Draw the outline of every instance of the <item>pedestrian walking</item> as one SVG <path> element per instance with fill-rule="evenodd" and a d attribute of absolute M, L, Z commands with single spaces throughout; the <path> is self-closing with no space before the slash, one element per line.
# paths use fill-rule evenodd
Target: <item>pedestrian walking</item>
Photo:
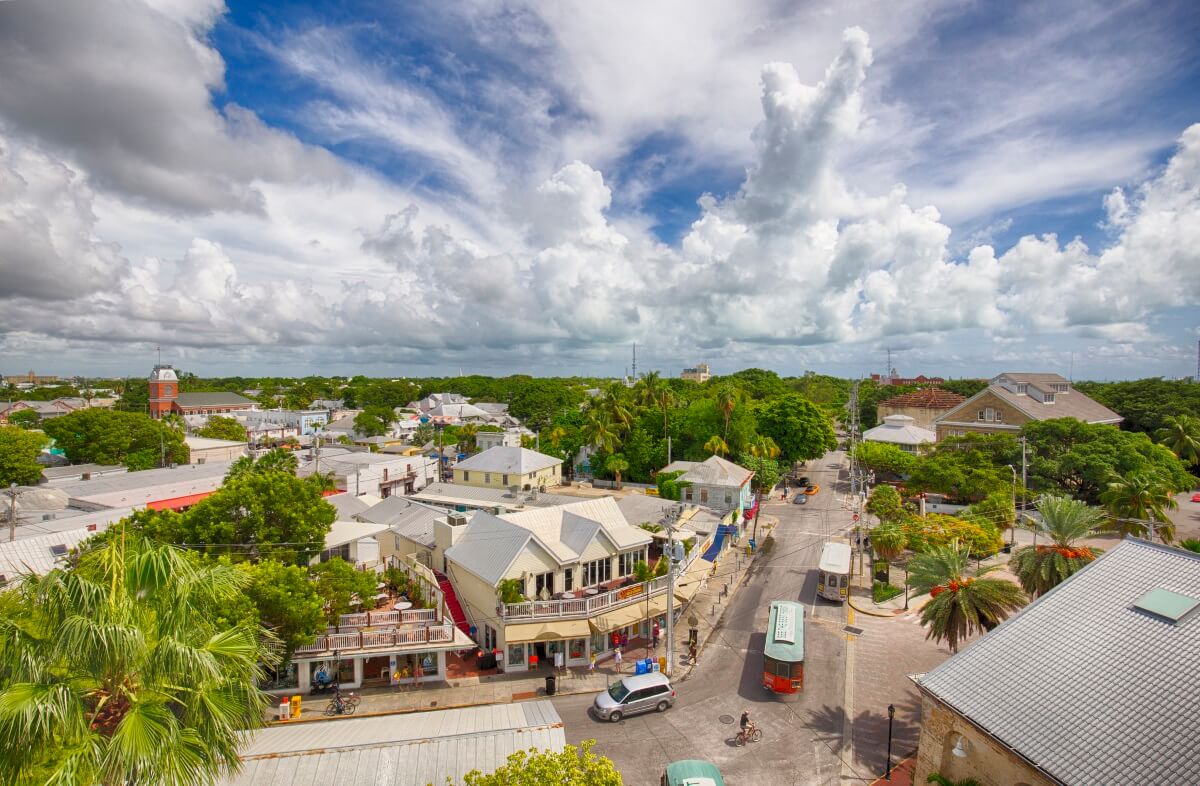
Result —
<path fill-rule="evenodd" d="M 698 657 L 696 643 L 691 641 L 689 644 L 689 657 L 693 665 L 697 665 Z"/>
<path fill-rule="evenodd" d="M 620 674 L 622 667 L 622 661 L 623 659 L 621 647 L 617 647 L 614 651 L 614 659 L 616 670 Z"/>
<path fill-rule="evenodd" d="M 653 625 L 652 632 L 652 644 L 654 649 L 656 650 L 658 646 L 660 637 L 660 625 L 656 620 Z"/>
<path fill-rule="evenodd" d="M 419 688 L 421 681 L 424 676 L 424 671 L 422 663 L 418 655 L 414 673 L 414 690 Z"/>
<path fill-rule="evenodd" d="M 593 651 L 590 656 L 588 669 L 589 673 L 594 673 L 596 668 L 597 656 L 595 652 Z"/>

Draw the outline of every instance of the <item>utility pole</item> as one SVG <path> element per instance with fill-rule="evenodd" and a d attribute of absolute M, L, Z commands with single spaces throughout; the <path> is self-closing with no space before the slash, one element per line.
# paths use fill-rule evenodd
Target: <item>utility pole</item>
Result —
<path fill-rule="evenodd" d="M 667 465 L 670 465 L 672 462 L 672 447 L 671 438 L 669 434 L 667 437 Z"/>
<path fill-rule="evenodd" d="M 672 515 L 667 515 L 667 549 L 668 571 L 666 634 L 666 673 L 670 676 L 673 666 L 673 650 L 674 640 L 673 631 L 674 625 L 673 621 L 674 595 L 675 561 L 673 534 L 675 519 Z"/>
<path fill-rule="evenodd" d="M 10 497 L 9 518 L 9 541 L 15 541 L 16 527 L 16 512 L 17 484 L 14 482 L 10 484 L 9 493 Z"/>

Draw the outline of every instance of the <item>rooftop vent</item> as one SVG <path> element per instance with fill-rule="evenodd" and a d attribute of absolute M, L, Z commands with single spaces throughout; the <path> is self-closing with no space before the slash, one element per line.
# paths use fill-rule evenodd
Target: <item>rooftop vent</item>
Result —
<path fill-rule="evenodd" d="M 51 554 L 58 558 L 66 555 L 68 551 L 68 547 L 64 544 L 56 544 L 50 547 Z"/>
<path fill-rule="evenodd" d="M 1157 587 L 1139 598 L 1133 605 L 1137 609 L 1172 623 L 1177 623 L 1200 605 L 1200 599 L 1193 598 L 1185 595 Z"/>

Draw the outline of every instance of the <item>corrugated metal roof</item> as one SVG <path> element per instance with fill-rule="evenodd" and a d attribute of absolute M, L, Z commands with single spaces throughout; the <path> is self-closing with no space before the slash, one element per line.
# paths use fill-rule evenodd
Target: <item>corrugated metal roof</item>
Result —
<path fill-rule="evenodd" d="M 753 471 L 714 455 L 701 462 L 677 461 L 664 468 L 664 472 L 684 471 L 678 479 L 698 484 L 740 487 L 753 475 Z"/>
<path fill-rule="evenodd" d="M 458 709 L 275 726 L 258 732 L 242 750 L 243 772 L 220 782 L 224 786 L 419 786 L 444 783 L 447 777 L 459 784 L 472 769 L 488 774 L 506 763 L 507 757 L 516 751 L 532 748 L 557 752 L 566 747 L 562 721 L 549 700 Z"/>
<path fill-rule="evenodd" d="M 219 461 L 111 475 L 94 479 L 54 485 L 72 499 L 87 500 L 98 500 L 103 504 L 115 507 L 119 505 L 142 505 L 151 501 L 215 490 L 223 484 L 223 480 L 232 462 Z"/>
<path fill-rule="evenodd" d="M 0 574 L 8 581 L 19 575 L 32 573 L 38 575 L 45 574 L 57 566 L 60 555 L 55 555 L 51 548 L 64 545 L 66 549 L 76 548 L 77 544 L 97 533 L 81 528 L 23 538 L 19 540 L 0 542 Z"/>
<path fill-rule="evenodd" d="M 506 474 L 526 474 L 562 464 L 562 460 L 525 448 L 501 445 L 493 447 L 456 464 L 454 469 Z"/>
<path fill-rule="evenodd" d="M 446 517 L 446 509 L 436 508 L 402 497 L 390 497 L 358 515 L 359 520 L 370 521 L 388 526 L 390 530 L 420 545 L 433 548 L 435 544 L 433 528 L 435 520 Z"/>
<path fill-rule="evenodd" d="M 329 533 L 325 536 L 325 548 L 330 549 L 376 535 L 389 529 L 384 525 L 374 523 L 349 520 L 337 520 L 332 523 Z"/>
<path fill-rule="evenodd" d="M 1105 555 L 934 670 L 916 679 L 921 687 L 1064 784 L 1135 783 L 1200 784 L 1200 682 L 1196 678 L 1200 654 L 1200 614 L 1190 614 L 1176 624 L 1136 609 L 1133 605 L 1150 590 L 1161 588 L 1193 597 L 1200 596 L 1200 555 L 1127 538 Z"/>
<path fill-rule="evenodd" d="M 863 440 L 894 444 L 917 445 L 936 442 L 936 433 L 915 425 L 913 417 L 902 415 L 890 415 L 885 417 L 885 422 L 864 432 Z"/>

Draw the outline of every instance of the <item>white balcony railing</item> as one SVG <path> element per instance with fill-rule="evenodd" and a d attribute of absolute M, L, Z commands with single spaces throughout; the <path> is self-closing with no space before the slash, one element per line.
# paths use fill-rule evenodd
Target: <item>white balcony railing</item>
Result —
<path fill-rule="evenodd" d="M 516 621 L 524 619 L 539 619 L 590 616 L 636 603 L 664 594 L 668 586 L 668 578 L 664 576 L 650 581 L 626 586 L 590 596 L 545 601 L 537 600 L 501 605 L 501 616 L 507 621 Z"/>
<path fill-rule="evenodd" d="M 432 644 L 439 644 L 452 642 L 454 638 L 454 626 L 449 624 L 415 626 L 410 628 L 387 628 L 323 634 L 319 635 L 313 644 L 297 648 L 295 655 L 304 657 L 332 652 L 337 649 L 340 654 L 350 654 L 358 651 Z"/>

